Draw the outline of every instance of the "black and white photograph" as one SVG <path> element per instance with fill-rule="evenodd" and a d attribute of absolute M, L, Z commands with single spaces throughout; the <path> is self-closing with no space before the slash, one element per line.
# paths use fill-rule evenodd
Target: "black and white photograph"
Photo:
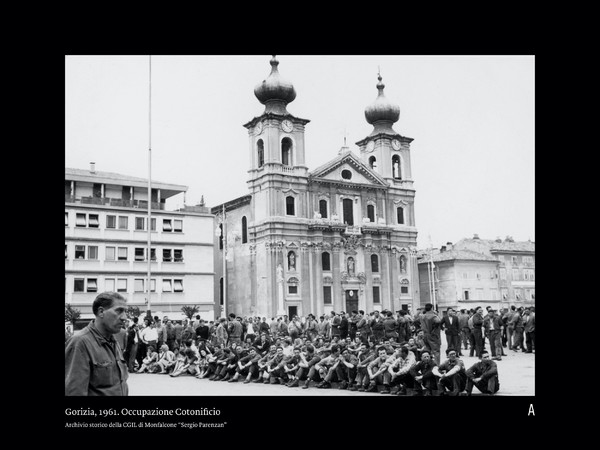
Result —
<path fill-rule="evenodd" d="M 69 408 L 65 418 L 65 427 L 88 427 L 94 417 L 113 427 L 220 428 L 227 432 L 227 422 L 214 405 L 226 400 L 244 405 L 268 396 L 276 403 L 365 400 L 372 407 L 405 401 L 414 408 L 479 401 L 461 397 L 486 398 L 486 405 L 519 396 L 532 403 L 535 396 L 535 55 L 175 55 L 65 55 L 65 60 L 65 397 L 129 397 L 119 401 Z M 149 396 L 157 399 L 155 410 L 131 406 Z"/>

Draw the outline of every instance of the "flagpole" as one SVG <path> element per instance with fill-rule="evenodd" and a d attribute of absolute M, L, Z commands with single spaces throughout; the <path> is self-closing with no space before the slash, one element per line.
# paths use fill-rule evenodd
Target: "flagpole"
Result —
<path fill-rule="evenodd" d="M 148 263 L 147 272 L 147 315 L 150 319 L 152 317 L 151 312 L 151 202 L 152 198 L 151 193 L 152 193 L 151 182 L 151 55 L 149 55 L 149 135 L 148 158 L 148 183 L 147 188 L 148 192 L 147 225 L 147 255 L 146 255 Z"/>

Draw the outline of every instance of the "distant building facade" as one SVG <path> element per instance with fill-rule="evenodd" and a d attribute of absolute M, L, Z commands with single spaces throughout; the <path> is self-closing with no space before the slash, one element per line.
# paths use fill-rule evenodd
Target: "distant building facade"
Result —
<path fill-rule="evenodd" d="M 480 305 L 485 306 L 490 305 L 496 308 L 531 305 L 535 305 L 535 243 L 530 241 L 516 242 L 511 238 L 491 240 L 481 239 L 476 235 L 470 239 L 463 239 L 455 244 L 449 242 L 438 249 L 419 251 L 418 264 L 422 303 L 433 302 L 430 268 L 430 260 L 434 265 L 433 278 L 435 282 L 435 300 L 439 310 L 444 310 L 449 307 L 465 309 Z"/>
<path fill-rule="evenodd" d="M 308 170 L 305 158 L 305 128 L 309 121 L 289 114 L 286 107 L 296 96 L 293 86 L 279 76 L 277 59 L 272 58 L 270 76 L 255 88 L 255 95 L 265 107 L 264 113 L 243 125 L 248 129 L 250 161 L 248 186 L 249 194 L 211 208 L 216 217 L 215 266 L 216 279 L 215 294 L 222 306 L 222 314 L 257 315 L 264 316 L 322 314 L 332 311 L 399 309 L 403 308 L 413 310 L 419 305 L 419 290 L 416 254 L 416 230 L 414 212 L 414 191 L 410 161 L 410 144 L 413 139 L 402 136 L 391 127 L 399 118 L 399 107 L 389 102 L 383 94 L 384 86 L 379 76 L 377 100 L 364 111 L 367 122 L 373 125 L 373 132 L 357 143 L 359 156 L 344 146 L 333 159 L 312 171 Z"/>
<path fill-rule="evenodd" d="M 198 305 L 202 317 L 214 319 L 214 300 L 213 296 L 214 274 L 213 261 L 214 217 L 206 207 L 191 206 L 177 211 L 165 210 L 166 199 L 178 195 L 184 195 L 187 190 L 186 186 L 156 182 L 151 182 L 151 223 L 148 225 L 148 180 L 114 173 L 96 171 L 93 165 L 89 170 L 65 168 L 65 302 L 80 310 L 84 319 L 92 318 L 92 303 L 97 294 L 104 291 L 117 291 L 128 299 L 128 304 L 138 306 L 143 313 L 147 310 L 148 226 L 151 226 L 151 281 L 150 304 L 152 313 L 177 319 L 183 319 L 181 307 L 185 305 Z"/>

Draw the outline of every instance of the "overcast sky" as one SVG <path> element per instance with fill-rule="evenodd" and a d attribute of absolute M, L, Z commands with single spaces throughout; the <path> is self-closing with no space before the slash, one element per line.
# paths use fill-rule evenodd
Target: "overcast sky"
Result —
<path fill-rule="evenodd" d="M 435 247 L 477 234 L 484 239 L 511 236 L 516 240 L 534 240 L 534 56 L 296 56 L 278 55 L 280 76 L 292 82 L 298 96 L 286 109 L 294 116 L 310 120 L 305 131 L 306 162 L 310 171 L 336 157 L 346 134 L 349 147 L 358 154 L 356 142 L 367 136 L 374 128 L 365 121 L 364 109 L 377 98 L 377 74 L 380 69 L 387 98 L 400 106 L 400 119 L 393 127 L 399 134 L 415 139 L 411 144 L 412 172 L 416 191 L 415 210 L 419 249 L 428 247 L 430 238 Z M 254 95 L 254 87 L 269 75 L 271 55 L 243 56 L 152 56 L 152 136 L 152 180 L 189 186 L 185 203 L 197 204 L 203 195 L 208 207 L 248 194 L 249 138 L 243 124 L 265 111 Z M 93 160 L 97 170 L 146 178 L 148 174 L 149 118 L 149 56 L 65 56 L 65 108 L 65 167 L 86 169 Z M 168 207 L 183 206 L 183 197 L 179 195 Z"/>

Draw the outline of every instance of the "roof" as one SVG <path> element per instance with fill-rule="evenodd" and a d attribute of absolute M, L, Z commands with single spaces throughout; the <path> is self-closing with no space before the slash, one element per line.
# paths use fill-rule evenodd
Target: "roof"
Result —
<path fill-rule="evenodd" d="M 368 178 L 374 183 L 383 187 L 387 187 L 388 183 L 376 172 L 367 166 L 360 158 L 350 151 L 343 152 L 333 159 L 315 169 L 309 173 L 309 177 L 313 179 L 321 179 L 328 174 L 344 163 L 348 163 L 354 167 L 359 172 Z M 335 180 L 327 180 L 325 181 L 338 182 Z"/>
<path fill-rule="evenodd" d="M 65 168 L 65 179 L 77 181 L 84 181 L 126 186 L 143 187 L 147 187 L 148 179 L 110 172 L 97 171 L 93 172 L 89 170 L 70 168 Z M 153 188 L 160 189 L 164 191 L 173 191 L 171 195 L 181 192 L 186 192 L 189 186 L 161 182 L 155 180 L 151 180 L 151 184 Z"/>
<path fill-rule="evenodd" d="M 456 249 L 440 252 L 439 249 L 435 249 L 433 253 L 433 262 L 437 262 L 457 260 L 468 260 L 496 262 L 499 260 L 490 255 L 483 254 L 475 251 Z M 429 251 L 420 251 L 418 257 L 418 262 L 422 263 L 430 261 Z"/>

